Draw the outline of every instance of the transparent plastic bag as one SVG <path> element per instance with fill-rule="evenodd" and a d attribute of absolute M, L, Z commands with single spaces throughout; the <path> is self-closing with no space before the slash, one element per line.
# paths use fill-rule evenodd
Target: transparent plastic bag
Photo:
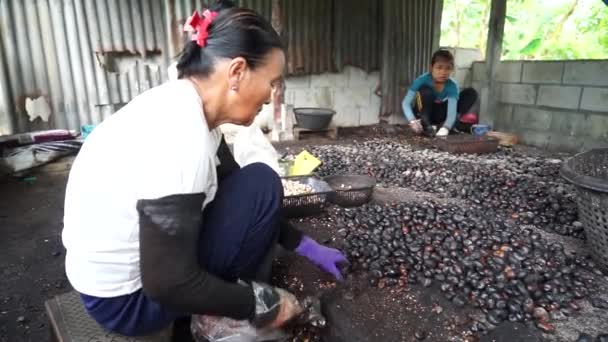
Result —
<path fill-rule="evenodd" d="M 252 342 L 275 341 L 287 341 L 290 336 L 281 329 L 257 329 L 247 320 L 236 320 L 229 318 L 216 316 L 202 315 L 194 315 L 192 318 L 191 329 L 195 342 Z"/>
<path fill-rule="evenodd" d="M 242 128 L 238 131 L 234 141 L 234 157 L 237 163 L 242 167 L 252 163 L 259 162 L 263 163 L 269 166 L 279 174 L 280 174 L 280 170 L 278 161 L 279 155 L 271 143 L 264 135 L 262 131 L 257 124 L 253 123 L 251 126 Z"/>

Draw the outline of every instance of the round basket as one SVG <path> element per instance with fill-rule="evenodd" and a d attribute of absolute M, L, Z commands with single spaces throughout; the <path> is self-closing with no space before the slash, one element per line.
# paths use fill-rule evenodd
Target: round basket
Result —
<path fill-rule="evenodd" d="M 582 153 L 576 155 L 564 163 L 561 169 L 561 176 L 577 187 L 577 201 L 579 217 L 584 226 L 586 240 L 590 248 L 591 255 L 604 272 L 608 272 L 608 148 L 595 149 Z"/>
<path fill-rule="evenodd" d="M 349 207 L 360 206 L 370 201 L 376 182 L 374 178 L 365 175 L 347 174 L 342 175 L 325 176 L 324 180 L 335 192 L 330 193 L 328 199 L 330 202 L 343 207 Z"/>

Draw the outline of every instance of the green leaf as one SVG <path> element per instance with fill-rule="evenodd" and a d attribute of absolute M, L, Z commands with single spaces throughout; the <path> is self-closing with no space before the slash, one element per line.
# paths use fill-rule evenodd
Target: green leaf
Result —
<path fill-rule="evenodd" d="M 540 38 L 536 38 L 532 40 L 526 45 L 526 46 L 519 51 L 520 54 L 527 55 L 533 55 L 541 46 L 541 40 Z"/>
<path fill-rule="evenodd" d="M 507 15 L 505 17 L 510 23 L 514 23 L 517 22 L 517 18 Z"/>

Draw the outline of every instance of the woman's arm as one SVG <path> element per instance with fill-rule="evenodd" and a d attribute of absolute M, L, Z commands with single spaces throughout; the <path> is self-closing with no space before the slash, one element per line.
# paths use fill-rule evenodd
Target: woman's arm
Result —
<path fill-rule="evenodd" d="M 443 126 L 449 130 L 453 127 L 456 120 L 457 114 L 457 99 L 453 97 L 449 97 L 447 101 L 448 101 L 447 108 L 447 117 L 445 122 Z"/>
<path fill-rule="evenodd" d="M 217 315 L 240 319 L 251 318 L 256 310 L 252 286 L 245 286 L 227 282 L 203 270 L 198 263 L 198 237 L 203 218 L 201 210 L 205 197 L 204 193 L 192 194 L 174 195 L 152 200 L 139 200 L 137 205 L 140 221 L 140 263 L 143 291 L 150 298 L 178 312 Z"/>
<path fill-rule="evenodd" d="M 410 122 L 416 119 L 412 109 L 412 101 L 414 100 L 416 93 L 412 90 L 408 90 L 408 91 L 402 103 L 402 106 L 404 114 L 409 123 Z"/>

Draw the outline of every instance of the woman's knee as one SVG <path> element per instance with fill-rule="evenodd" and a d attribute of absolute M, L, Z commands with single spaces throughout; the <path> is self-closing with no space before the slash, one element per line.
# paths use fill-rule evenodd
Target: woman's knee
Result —
<path fill-rule="evenodd" d="M 478 92 L 473 88 L 469 87 L 462 90 L 460 94 L 460 98 L 467 98 L 470 100 L 469 101 L 473 102 L 477 101 L 478 97 Z"/>
<path fill-rule="evenodd" d="M 243 176 L 251 180 L 255 184 L 259 185 L 263 189 L 267 191 L 278 192 L 282 195 L 283 191 L 281 180 L 279 176 L 276 171 L 266 164 L 259 162 L 250 164 L 240 169 L 243 174 Z"/>

